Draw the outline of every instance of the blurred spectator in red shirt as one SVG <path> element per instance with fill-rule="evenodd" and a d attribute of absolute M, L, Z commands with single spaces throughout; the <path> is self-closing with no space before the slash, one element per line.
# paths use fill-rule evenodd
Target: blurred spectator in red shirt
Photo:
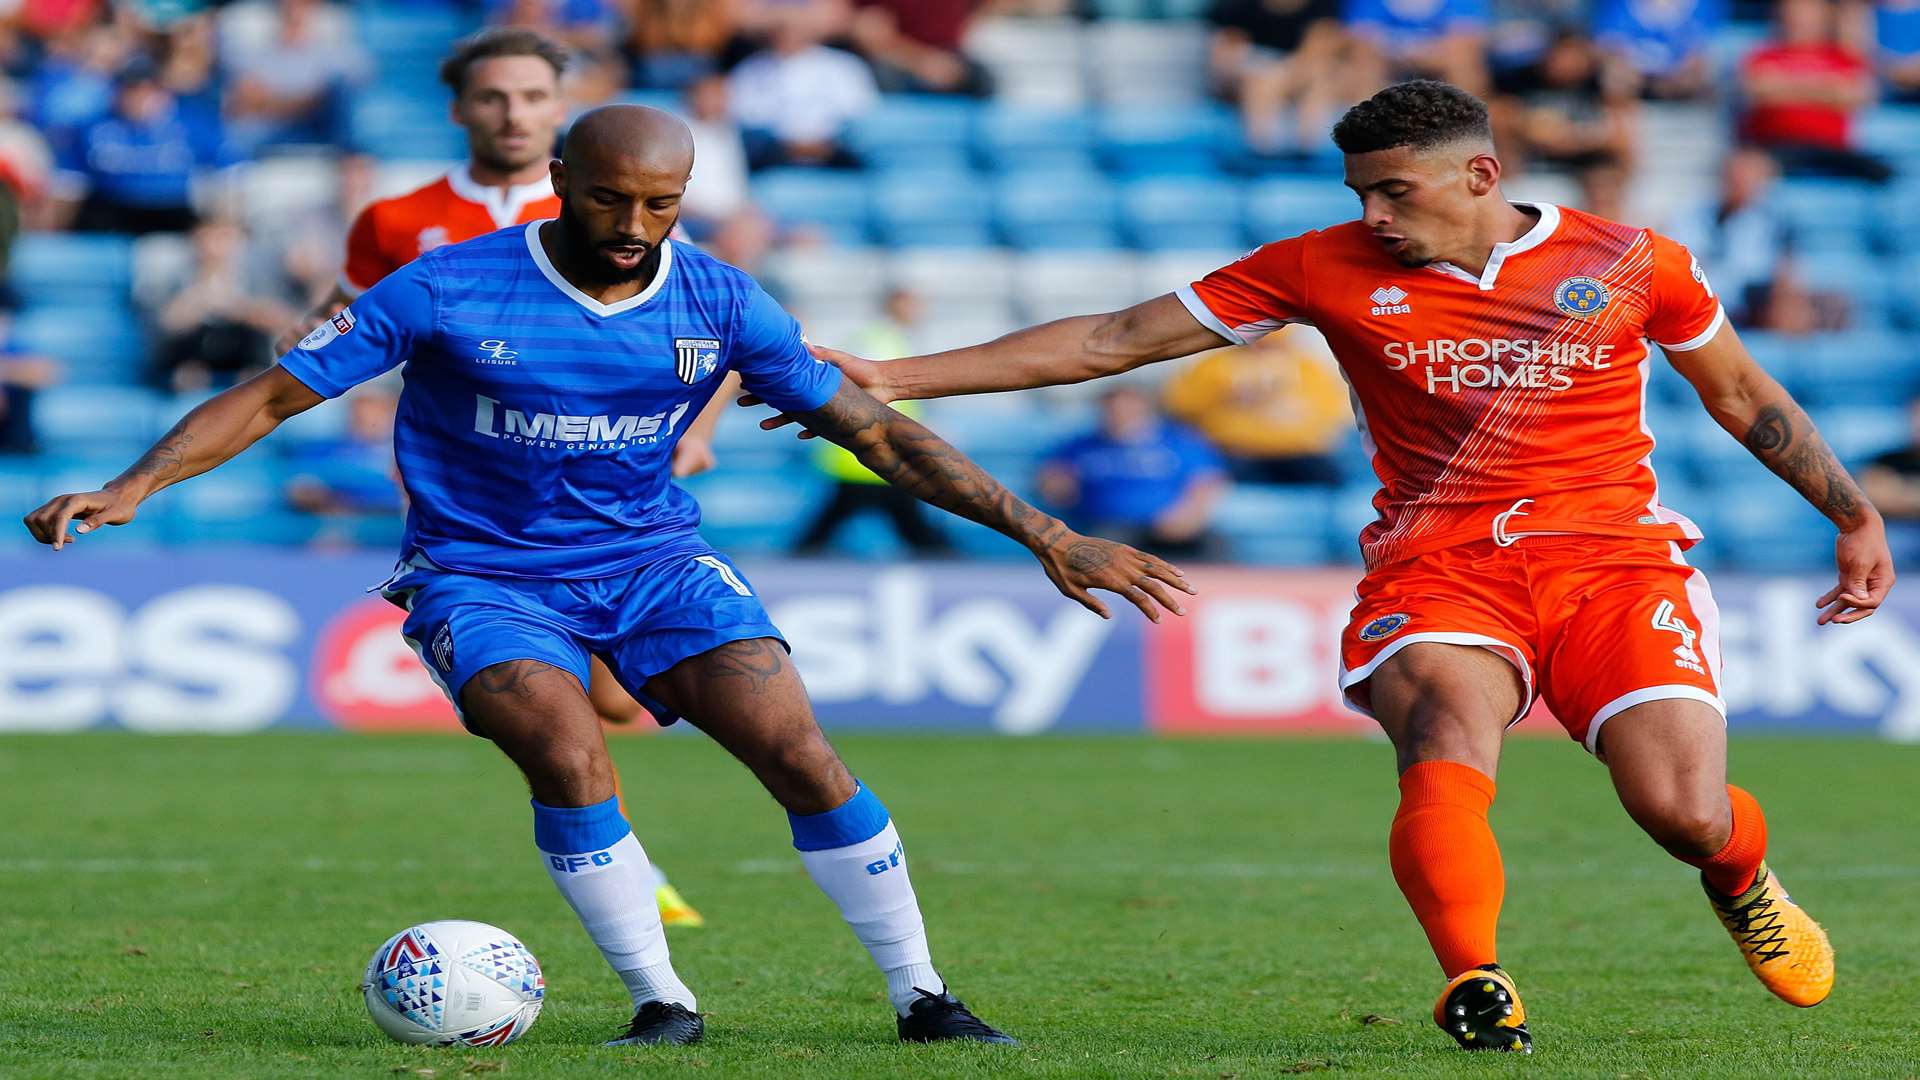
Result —
<path fill-rule="evenodd" d="M 1210 64 L 1217 89 L 1238 104 L 1248 147 L 1261 154 L 1318 150 L 1324 147 L 1333 112 L 1369 89 L 1356 86 L 1345 61 L 1350 41 L 1341 26 L 1339 0 L 1214 0 L 1207 16 L 1214 28 Z"/>
<path fill-rule="evenodd" d="M 964 54 L 961 44 L 978 4 L 977 0 L 855 0 L 856 13 L 849 32 L 854 47 L 875 67 L 878 84 L 886 92 L 948 93 L 984 96 L 991 90 L 987 70 Z"/>
<path fill-rule="evenodd" d="M 1838 11 L 1831 0 L 1781 0 L 1776 12 L 1776 38 L 1747 55 L 1740 72 L 1748 108 L 1741 122 L 1741 137 L 1772 152 L 1788 175 L 1842 176 L 1885 182 L 1893 171 L 1884 161 L 1853 147 L 1852 117 L 1872 103 L 1876 79 L 1869 59 L 1840 41 Z"/>

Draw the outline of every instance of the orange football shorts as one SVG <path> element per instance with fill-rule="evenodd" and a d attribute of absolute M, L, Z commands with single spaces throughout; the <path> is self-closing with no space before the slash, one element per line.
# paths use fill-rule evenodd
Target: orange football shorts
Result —
<path fill-rule="evenodd" d="M 1594 753 L 1605 721 L 1628 708 L 1652 700 L 1683 698 L 1705 702 L 1726 716 L 1719 692 L 1721 659 L 1718 612 L 1704 575 L 1684 561 L 1679 547 L 1671 541 L 1584 535 L 1529 535 L 1501 547 L 1493 538 L 1452 547 L 1374 569 L 1361 580 L 1352 616 L 1342 636 L 1340 685 L 1348 705 L 1371 716 L 1368 679 L 1401 648 L 1422 641 L 1484 647 L 1511 662 L 1523 679 L 1525 700 L 1510 724 L 1525 716 L 1538 696 L 1572 737 Z"/>

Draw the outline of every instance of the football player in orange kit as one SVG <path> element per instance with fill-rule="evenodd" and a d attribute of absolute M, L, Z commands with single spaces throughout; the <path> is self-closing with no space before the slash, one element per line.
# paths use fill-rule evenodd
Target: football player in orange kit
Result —
<path fill-rule="evenodd" d="M 1895 577 L 1881 519 L 1786 391 L 1752 360 L 1690 253 L 1664 236 L 1569 209 L 1507 200 L 1483 103 L 1449 84 L 1421 80 L 1389 87 L 1349 111 L 1334 130 L 1361 219 L 1268 244 L 1186 288 L 1116 313 L 1059 320 L 973 347 L 879 364 L 816 348 L 881 400 L 919 399 L 1079 382 L 1253 338 L 1293 321 L 1324 332 L 1353 390 L 1365 443 L 1382 486 L 1360 541 L 1367 568 L 1342 644 L 1340 684 L 1350 705 L 1378 720 L 1396 749 L 1401 797 L 1388 842 L 1392 872 L 1428 937 L 1446 978 L 1433 1018 L 1462 1047 L 1530 1051 L 1526 1012 L 1494 946 L 1505 878 L 1487 815 L 1504 731 L 1542 697 L 1570 735 L 1605 764 L 1628 815 L 1675 858 L 1699 868 L 1707 898 L 1756 977 L 1779 998 L 1806 1008 L 1826 999 L 1835 974 L 1827 935 L 1789 896 L 1766 864 L 1766 824 L 1755 797 L 1727 783 L 1717 612 L 1705 578 L 1682 558 L 1701 533 L 1659 499 L 1644 414 L 1652 341 L 1693 385 L 1711 416 L 1837 526 L 1837 584 L 1816 601 L 1821 625 L 1858 622 L 1880 606 Z"/>
<path fill-rule="evenodd" d="M 566 49 L 527 29 L 494 29 L 480 32 L 456 44 L 441 66 L 440 76 L 452 91 L 451 118 L 468 132 L 470 158 L 434 182 L 406 194 L 375 201 L 360 212 L 348 232 L 346 266 L 331 292 L 276 343 L 283 355 L 307 333 L 391 273 L 432 248 L 469 240 L 505 227 L 558 217 L 560 206 L 549 171 L 558 132 L 566 123 L 566 106 L 558 84 L 567 62 Z M 625 725 L 647 715 L 645 708 L 622 688 L 598 656 L 591 659 L 589 698 L 604 722 Z M 723 408 L 718 395 L 676 445 L 672 467 L 675 477 L 689 476 L 712 467 L 712 433 Z M 688 904 L 656 865 L 656 899 L 666 925 L 702 926 L 705 918 Z"/>

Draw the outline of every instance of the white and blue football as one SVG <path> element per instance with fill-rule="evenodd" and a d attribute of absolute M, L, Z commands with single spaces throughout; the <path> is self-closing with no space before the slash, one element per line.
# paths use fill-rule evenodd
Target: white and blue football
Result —
<path fill-rule="evenodd" d="M 528 949 L 514 936 L 494 926 L 472 921 L 446 920 L 415 925 L 393 936 L 375 952 L 367 967 L 362 987 L 369 1014 L 384 1033 L 404 1044 L 498 1046 L 512 1042 L 531 1028 L 543 1005 L 545 982 L 540 966 Z"/>

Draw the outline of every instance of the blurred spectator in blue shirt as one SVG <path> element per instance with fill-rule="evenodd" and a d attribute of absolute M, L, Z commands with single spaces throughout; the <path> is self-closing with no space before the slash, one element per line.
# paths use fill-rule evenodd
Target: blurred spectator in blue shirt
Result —
<path fill-rule="evenodd" d="M 57 155 L 68 156 L 73 152 L 80 134 L 87 126 L 111 114 L 115 95 L 114 76 L 132 57 L 132 44 L 126 36 L 104 26 L 64 33 L 47 40 L 44 53 L 27 78 L 28 118 L 46 134 Z"/>
<path fill-rule="evenodd" d="M 319 146 L 347 149 L 350 145 L 349 92 L 368 75 L 369 62 L 350 14 L 343 6 L 321 0 L 243 0 L 222 10 L 219 26 L 219 52 L 222 66 L 230 78 L 226 103 L 229 136 L 234 154 L 247 158 L 273 148 Z"/>
<path fill-rule="evenodd" d="M 878 90 L 867 64 L 854 54 L 826 46 L 824 42 L 844 29 L 833 5 L 808 4 L 777 8 L 772 14 L 770 46 L 742 61 L 729 76 L 732 111 L 745 135 L 752 164 L 757 168 L 773 165 L 851 166 L 858 163 L 843 141 L 849 125 L 878 104 Z"/>
<path fill-rule="evenodd" d="M 1361 55 L 1372 82 L 1377 86 L 1405 77 L 1424 76 L 1442 79 L 1476 94 L 1485 95 L 1489 85 L 1486 49 L 1489 18 L 1488 0 L 1345 0 L 1347 25 L 1363 46 Z"/>
<path fill-rule="evenodd" d="M 176 100 L 160 83 L 157 68 L 145 60 L 131 65 L 117 77 L 113 113 L 83 129 L 65 163 L 66 184 L 75 194 L 84 193 L 73 224 L 79 230 L 129 233 L 176 232 L 192 228 L 196 220 L 191 188 L 196 171 L 206 158 L 190 127 L 180 115 Z"/>
<path fill-rule="evenodd" d="M 348 414 L 345 429 L 338 437 L 301 443 L 290 459 L 292 474 L 286 489 L 288 501 L 298 510 L 318 515 L 397 515 L 402 509 L 401 489 L 397 481 L 391 440 L 398 397 L 385 381 L 378 381 L 357 387 L 343 401 Z"/>
<path fill-rule="evenodd" d="M 1207 15 L 1213 29 L 1210 57 L 1211 72 L 1218 92 L 1237 103 L 1247 144 L 1255 153 L 1312 152 L 1323 149 L 1334 112 L 1372 89 L 1356 84 L 1345 61 L 1351 42 L 1340 24 L 1340 0 L 1213 0 Z"/>
<path fill-rule="evenodd" d="M 1877 64 L 1894 100 L 1909 101 L 1920 100 L 1920 0 L 1881 0 L 1875 5 L 1873 27 L 1876 42 Z"/>
<path fill-rule="evenodd" d="M 1228 483 L 1221 456 L 1199 436 L 1161 417 L 1151 397 L 1140 388 L 1124 385 L 1108 390 L 1102 398 L 1100 428 L 1057 448 L 1044 463 L 1039 476 L 1042 495 L 1079 529 L 1108 536 L 1163 555 L 1190 556 L 1203 553 L 1209 544 L 1212 513 Z"/>
<path fill-rule="evenodd" d="M 1662 100 L 1699 100 L 1711 94 L 1713 73 L 1707 49 L 1713 38 L 1728 22 L 1727 0 L 1599 0 L 1593 23 L 1594 32 L 1603 47 L 1637 78 L 1641 95 Z"/>
<path fill-rule="evenodd" d="M 38 390 L 58 380 L 60 373 L 59 365 L 44 357 L 14 352 L 10 344 L 0 347 L 0 454 L 25 454 L 35 452 L 38 448 L 32 421 L 32 403 Z"/>

